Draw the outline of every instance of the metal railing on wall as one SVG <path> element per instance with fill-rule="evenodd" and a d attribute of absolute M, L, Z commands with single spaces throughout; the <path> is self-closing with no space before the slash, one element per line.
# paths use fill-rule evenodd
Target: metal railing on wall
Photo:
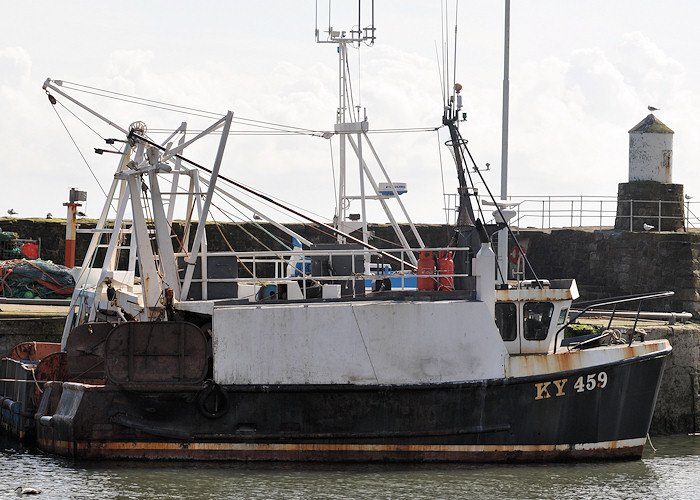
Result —
<path fill-rule="evenodd" d="M 542 229 L 561 228 L 596 228 L 601 229 L 614 227 L 617 216 L 618 201 L 616 196 L 508 196 L 508 205 L 517 213 L 510 222 L 513 227 Z M 682 227 L 686 230 L 700 229 L 700 207 L 696 207 L 699 202 L 691 203 L 688 199 L 684 203 L 684 215 L 668 215 L 669 205 L 677 205 L 677 202 L 657 200 L 625 200 L 621 202 L 628 208 L 620 218 L 625 219 L 625 227 L 631 229 L 641 221 L 651 227 L 650 230 L 660 230 L 666 221 L 676 220 L 682 223 Z M 454 224 L 456 218 L 458 197 L 452 194 L 444 194 L 448 224 Z M 489 204 L 490 200 L 482 199 L 485 219 L 493 221 L 494 206 Z"/>

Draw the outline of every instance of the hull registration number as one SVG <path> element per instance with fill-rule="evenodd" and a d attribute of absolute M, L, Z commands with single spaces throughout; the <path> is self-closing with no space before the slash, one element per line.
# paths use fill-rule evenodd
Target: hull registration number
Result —
<path fill-rule="evenodd" d="M 573 384 L 573 388 L 576 392 L 580 393 L 597 389 L 604 389 L 608 383 L 608 374 L 604 371 L 590 374 L 583 376 L 579 376 Z M 559 379 L 549 382 L 535 383 L 535 400 L 546 399 L 552 397 L 560 397 L 566 395 L 566 386 L 569 379 Z"/>

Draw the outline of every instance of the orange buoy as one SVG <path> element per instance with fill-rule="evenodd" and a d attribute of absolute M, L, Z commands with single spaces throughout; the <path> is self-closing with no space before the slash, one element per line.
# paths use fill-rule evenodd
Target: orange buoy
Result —
<path fill-rule="evenodd" d="M 438 268 L 439 277 L 438 282 L 438 291 L 450 291 L 454 290 L 454 261 L 452 257 L 452 252 L 448 251 L 439 251 Z"/>
<path fill-rule="evenodd" d="M 431 251 L 421 251 L 417 266 L 417 289 L 423 291 L 435 290 L 436 286 L 436 282 L 434 277 L 435 273 L 435 261 Z M 428 277 L 420 277 L 422 276 L 430 276 Z"/>

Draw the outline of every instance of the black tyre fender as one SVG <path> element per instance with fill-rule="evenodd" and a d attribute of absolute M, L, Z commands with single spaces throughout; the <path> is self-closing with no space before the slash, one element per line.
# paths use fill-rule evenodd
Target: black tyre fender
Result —
<path fill-rule="evenodd" d="M 205 416 L 212 419 L 217 419 L 225 415 L 229 410 L 229 397 L 227 392 L 223 387 L 210 380 L 205 383 L 205 387 L 199 393 L 197 397 L 197 405 L 200 412 Z"/>

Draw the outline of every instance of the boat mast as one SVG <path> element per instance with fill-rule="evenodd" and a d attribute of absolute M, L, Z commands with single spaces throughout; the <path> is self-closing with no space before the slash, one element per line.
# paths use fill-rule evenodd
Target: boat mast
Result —
<path fill-rule="evenodd" d="M 369 127 L 366 114 L 360 119 L 361 106 L 353 106 L 350 80 L 348 72 L 349 65 L 348 58 L 348 45 L 359 47 L 361 43 L 372 45 L 375 40 L 375 31 L 373 24 L 361 29 L 361 0 L 358 6 L 358 23 L 356 27 L 348 31 L 335 30 L 330 24 L 330 4 L 329 8 L 329 25 L 326 33 L 327 37 L 324 41 L 320 37 L 320 31 L 317 26 L 315 33 L 317 43 L 330 43 L 337 44 L 338 60 L 338 105 L 334 130 L 339 137 L 339 149 L 340 153 L 338 191 L 338 201 L 334 216 L 335 228 L 348 233 L 361 228 L 363 242 L 368 244 L 369 238 L 367 227 L 365 184 L 365 164 L 362 151 L 363 141 L 362 135 Z M 358 156 L 359 181 L 361 209 L 360 220 L 355 217 L 349 217 L 348 210 L 352 199 L 357 199 L 357 196 L 349 196 L 347 190 L 347 147 L 349 141 Z M 347 239 L 343 235 L 337 234 L 338 243 L 346 243 Z M 355 137 L 352 141 L 351 135 Z"/>
<path fill-rule="evenodd" d="M 465 155 L 466 141 L 462 138 L 458 128 L 460 119 L 466 119 L 466 113 L 462 113 L 462 97 L 460 93 L 463 86 L 453 80 L 450 90 L 449 72 L 446 73 L 444 84 L 446 88 L 444 92 L 445 100 L 443 107 L 443 125 L 447 127 L 450 135 L 450 139 L 447 144 L 451 147 L 457 171 L 458 185 L 458 213 L 450 245 L 464 250 L 456 250 L 454 257 L 455 273 L 459 275 L 471 274 L 472 257 L 480 247 L 484 239 L 488 240 L 488 236 L 484 234 L 483 225 L 481 234 L 476 229 L 474 212 L 470 199 L 470 187 L 467 181 L 467 163 Z M 466 278 L 455 278 L 455 289 L 459 290 L 468 288 Z M 456 78 L 456 58 L 457 24 L 455 24 L 454 42 L 455 46 L 455 65 L 452 78 Z M 444 67 L 446 71 L 448 66 L 447 53 L 445 53 Z"/>
<path fill-rule="evenodd" d="M 359 48 L 361 44 L 371 45 L 375 42 L 374 13 L 373 4 L 371 11 L 371 25 L 362 28 L 361 9 L 362 0 L 358 0 L 358 23 L 354 28 L 348 31 L 335 30 L 331 25 L 329 4 L 329 20 L 325 39 L 320 38 L 321 32 L 318 27 L 318 8 L 315 35 L 317 43 L 330 43 L 337 44 L 339 70 L 338 105 L 333 135 L 339 136 L 339 172 L 337 205 L 334 217 L 334 227 L 340 231 L 337 236 L 338 243 L 347 243 L 347 238 L 341 233 L 350 233 L 361 228 L 363 245 L 367 248 L 370 237 L 367 225 L 366 200 L 375 199 L 379 201 L 390 222 L 401 245 L 407 249 L 411 247 L 387 204 L 387 199 L 392 198 L 397 201 L 420 248 L 425 245 L 402 202 L 394 184 L 390 179 L 367 134 L 369 127 L 366 112 L 360 105 L 354 105 L 348 68 L 348 46 Z M 359 181 L 359 195 L 348 194 L 347 173 L 347 147 L 349 143 L 358 159 Z M 368 146 L 389 187 L 388 192 L 380 189 L 365 160 L 363 151 L 364 145 Z M 361 213 L 357 215 L 347 213 L 352 200 L 359 200 L 361 205 Z M 414 266 L 417 261 L 412 252 L 407 252 L 408 257 Z M 368 195 L 366 191 L 366 181 L 371 185 L 374 193 Z M 369 260 L 365 260 L 366 272 L 369 267 Z"/>

